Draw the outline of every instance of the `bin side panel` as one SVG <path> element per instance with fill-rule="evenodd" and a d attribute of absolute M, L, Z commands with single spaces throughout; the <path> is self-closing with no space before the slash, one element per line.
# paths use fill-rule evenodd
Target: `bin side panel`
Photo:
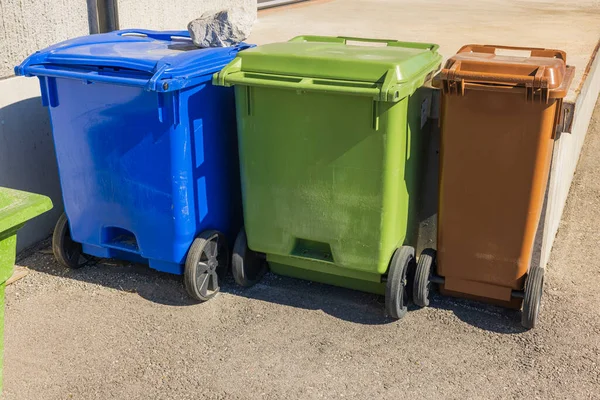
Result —
<path fill-rule="evenodd" d="M 390 116 L 398 117 L 406 107 L 397 103 L 398 111 L 381 108 L 371 98 L 279 89 L 236 86 L 236 93 L 244 217 L 250 248 L 255 251 L 281 256 L 298 257 L 374 273 L 383 265 L 384 273 L 395 245 L 404 239 L 403 224 L 395 229 L 389 229 L 401 217 L 398 212 L 398 199 L 406 196 L 398 183 L 403 177 L 401 149 L 390 149 L 387 140 L 393 135 L 392 146 L 400 148 L 404 145 L 406 134 L 406 119 L 389 123 Z M 386 162 L 392 153 L 397 162 L 386 170 Z M 375 115 L 379 116 L 379 128 L 375 129 Z M 396 129 L 392 135 L 388 129 Z"/>
<path fill-rule="evenodd" d="M 484 90 L 467 90 L 463 96 L 451 95 L 444 96 L 441 145 L 439 217 L 438 224 L 438 271 L 440 275 L 453 278 L 451 291 L 469 293 L 469 281 L 485 283 L 521 290 L 528 267 L 547 182 L 553 143 L 553 132 L 556 103 L 528 102 L 522 92 L 488 92 Z M 506 301 L 510 300 L 510 290 L 501 292 L 509 298 L 497 298 Z M 471 293 L 481 297 L 481 293 Z"/>
<path fill-rule="evenodd" d="M 195 215 L 198 234 L 202 230 L 215 229 L 221 231 L 227 236 L 231 249 L 234 240 L 242 224 L 242 213 L 235 110 L 234 89 L 206 84 L 201 89 L 191 92 L 183 104 L 187 104 L 188 125 L 191 132 L 192 163 L 195 197 Z M 186 115 L 185 109 L 181 114 Z"/>
<path fill-rule="evenodd" d="M 0 284 L 4 284 L 13 274 L 16 252 L 16 229 L 12 229 L 8 231 L 0 232 Z"/>
<path fill-rule="evenodd" d="M 4 320 L 5 298 L 5 281 L 12 275 L 16 252 L 16 230 L 9 232 L 0 232 L 0 272 L 2 276 L 0 279 L 0 393 L 2 392 L 3 382 L 3 375 L 2 370 L 4 355 Z"/>
<path fill-rule="evenodd" d="M 386 150 L 385 168 L 386 178 L 384 189 L 384 204 L 381 223 L 382 223 L 381 250 L 387 257 L 382 258 L 379 268 L 379 273 L 385 273 L 395 249 L 400 246 L 405 245 L 416 247 L 418 238 L 418 228 L 420 220 L 420 198 L 422 179 L 421 173 L 424 169 L 424 129 L 428 113 L 427 107 L 430 103 L 430 92 L 425 88 L 419 88 L 410 96 L 397 103 L 382 103 L 381 107 L 386 111 L 382 114 L 387 145 Z"/>
<path fill-rule="evenodd" d="M 74 239 L 88 245 L 109 249 L 108 256 L 129 252 L 156 261 L 156 268 L 179 274 L 189 246 L 197 233 L 205 227 L 220 228 L 227 220 L 221 198 L 228 190 L 213 190 L 226 181 L 222 178 L 232 167 L 221 168 L 227 158 L 221 155 L 226 145 L 231 144 L 234 124 L 233 111 L 210 114 L 221 106 L 232 107 L 232 91 L 212 87 L 204 93 L 204 85 L 181 92 L 161 93 L 150 92 L 137 88 L 97 83 L 85 84 L 78 80 L 56 79 L 57 106 L 50 108 L 65 207 Z M 222 126 L 230 128 L 223 140 L 219 139 Z M 197 150 L 203 151 L 199 157 L 192 157 Z M 235 146 L 228 154 L 234 155 Z"/>

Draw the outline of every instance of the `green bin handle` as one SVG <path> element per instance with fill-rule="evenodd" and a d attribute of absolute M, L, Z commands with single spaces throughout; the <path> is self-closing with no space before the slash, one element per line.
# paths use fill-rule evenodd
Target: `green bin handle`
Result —
<path fill-rule="evenodd" d="M 238 85 L 255 86 L 274 88 L 282 88 L 303 91 L 337 93 L 372 97 L 374 99 L 378 100 L 380 96 L 381 90 L 380 84 L 369 83 L 365 82 L 343 81 L 328 79 L 302 77 L 282 76 L 270 74 L 237 71 L 227 75 L 224 86 Z M 213 82 L 219 86 L 219 76 L 215 75 Z"/>
<path fill-rule="evenodd" d="M 213 75 L 213 84 L 219 86 L 224 86 L 229 87 L 235 85 L 258 86 L 265 87 L 327 92 L 334 93 L 344 93 L 369 96 L 376 99 L 380 96 L 381 90 L 381 84 L 369 82 L 346 81 L 321 78 L 315 78 L 264 73 L 242 71 L 241 67 L 242 59 L 236 58 L 221 70 Z"/>
<path fill-rule="evenodd" d="M 326 36 L 306 35 L 304 36 L 298 36 L 293 38 L 288 42 L 315 42 L 338 43 L 347 44 L 348 41 L 375 43 L 384 43 L 388 46 L 399 47 L 428 50 L 432 51 L 437 51 L 440 46 L 436 44 L 416 42 L 408 42 L 389 39 L 381 39 L 367 38 L 343 36 L 339 36 L 335 37 L 331 36 Z"/>
<path fill-rule="evenodd" d="M 409 95 L 422 85 L 425 78 L 407 83 L 394 84 L 394 70 L 387 72 L 383 83 L 379 82 L 375 83 L 371 82 L 347 81 L 319 78 L 285 76 L 253 72 L 231 71 L 218 73 L 213 76 L 213 84 L 219 86 L 243 85 L 247 86 L 289 89 L 293 90 L 363 96 L 369 97 L 377 101 L 396 102 Z"/>
<path fill-rule="evenodd" d="M 379 101 L 396 102 L 415 91 L 425 81 L 425 75 L 421 79 L 402 83 L 396 82 L 394 69 L 389 70 L 384 76 L 382 82 L 368 82 L 337 80 L 331 79 L 267 74 L 269 73 L 247 72 L 241 70 L 241 59 L 237 58 L 219 72 L 214 74 L 212 81 L 213 85 L 229 87 L 235 85 L 258 86 L 262 87 L 279 88 L 317 92 L 334 93 L 367 96 Z M 439 59 L 434 62 L 439 64 Z"/>

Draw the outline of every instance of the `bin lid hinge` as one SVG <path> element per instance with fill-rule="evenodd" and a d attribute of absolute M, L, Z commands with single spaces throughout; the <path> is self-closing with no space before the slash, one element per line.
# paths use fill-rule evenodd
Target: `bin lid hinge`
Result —
<path fill-rule="evenodd" d="M 459 95 L 464 96 L 465 91 L 464 88 L 464 79 L 460 79 L 462 80 L 444 80 L 442 89 L 444 94 L 451 95 Z"/>
<path fill-rule="evenodd" d="M 460 63 L 454 63 L 450 69 L 442 71 L 446 73 L 445 79 L 443 79 L 443 87 L 442 89 L 444 94 L 457 95 L 464 96 L 464 89 L 465 83 L 464 79 L 456 76 L 456 73 L 460 66 Z"/>
<path fill-rule="evenodd" d="M 160 81 L 163 77 L 164 72 L 165 73 L 166 69 L 170 67 L 170 63 L 165 63 L 157 67 L 153 75 L 146 85 L 146 90 L 153 91 L 166 91 L 170 88 L 167 82 L 162 82 L 162 86 Z"/>
<path fill-rule="evenodd" d="M 544 75 L 546 66 L 540 66 L 536 72 L 531 83 L 526 83 L 526 101 L 537 102 L 535 101 L 549 103 L 549 95 L 548 80 Z"/>

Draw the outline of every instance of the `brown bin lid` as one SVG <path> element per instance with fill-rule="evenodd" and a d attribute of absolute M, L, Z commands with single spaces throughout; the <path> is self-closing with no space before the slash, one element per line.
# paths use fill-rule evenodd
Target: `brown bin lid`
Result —
<path fill-rule="evenodd" d="M 574 67 L 566 66 L 566 52 L 559 50 L 537 48 L 471 44 L 463 46 L 456 55 L 449 59 L 438 77 L 439 80 L 460 81 L 470 83 L 509 85 L 546 89 L 548 98 L 560 98 L 565 97 L 573 77 Z M 504 55 L 500 50 L 510 50 L 529 53 L 525 55 Z M 437 85 L 441 86 L 438 80 Z"/>

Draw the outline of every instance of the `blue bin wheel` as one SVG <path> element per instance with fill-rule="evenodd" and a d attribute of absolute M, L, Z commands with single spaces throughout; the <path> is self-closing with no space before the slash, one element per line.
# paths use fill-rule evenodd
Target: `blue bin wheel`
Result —
<path fill-rule="evenodd" d="M 425 307 L 429 306 L 430 300 L 430 293 L 432 286 L 431 277 L 434 270 L 436 251 L 429 248 L 423 250 L 420 256 L 417 264 L 413 286 L 413 302 L 420 307 Z"/>
<path fill-rule="evenodd" d="M 543 291 L 544 275 L 544 269 L 538 266 L 530 269 L 526 280 L 521 322 L 522 326 L 528 329 L 531 329 L 535 327 L 538 319 Z"/>
<path fill-rule="evenodd" d="M 202 232 L 193 242 L 186 258 L 184 276 L 184 281 L 185 287 L 189 295 L 194 299 L 202 302 L 212 299 L 220 290 L 220 281 L 224 279 L 229 268 L 229 252 L 226 238 L 222 233 L 214 230 Z"/>
<path fill-rule="evenodd" d="M 408 286 L 408 277 L 411 272 L 410 270 L 414 268 L 415 260 L 414 254 L 415 254 L 414 248 L 407 246 L 402 246 L 395 251 L 389 266 L 386 284 L 385 301 L 386 311 L 387 315 L 395 319 L 401 319 L 406 313 L 409 299 Z"/>
<path fill-rule="evenodd" d="M 263 255 L 255 252 L 249 249 L 247 243 L 247 235 L 243 227 L 237 236 L 234 246 L 232 261 L 232 270 L 235 282 L 244 287 L 250 287 L 259 282 L 268 269 L 268 265 Z"/>
<path fill-rule="evenodd" d="M 88 263 L 89 258 L 82 253 L 82 245 L 72 240 L 68 220 L 66 215 L 64 212 L 60 217 L 55 226 L 52 239 L 52 247 L 53 253 L 57 261 L 64 266 L 73 269 L 77 269 L 82 267 Z"/>

